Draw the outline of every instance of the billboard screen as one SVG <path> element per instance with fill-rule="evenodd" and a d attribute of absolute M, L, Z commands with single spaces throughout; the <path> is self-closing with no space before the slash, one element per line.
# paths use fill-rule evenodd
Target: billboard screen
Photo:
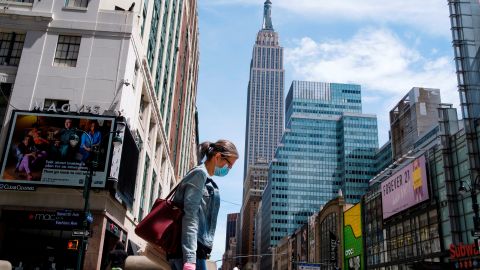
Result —
<path fill-rule="evenodd" d="M 63 186 L 83 186 L 88 169 L 86 165 L 93 160 L 98 164 L 94 169 L 94 174 L 91 187 L 105 187 L 110 154 L 110 150 L 114 127 L 114 118 L 106 116 L 65 115 L 34 112 L 14 111 L 11 118 L 11 126 L 6 140 L 1 171 L 1 177 L 0 182 L 14 184 L 50 185 Z"/>
<path fill-rule="evenodd" d="M 409 208 L 428 199 L 429 199 L 426 171 L 426 160 L 424 156 L 421 156 L 396 173 L 394 174 L 381 184 L 383 217 L 385 219 L 399 212 Z"/>
<path fill-rule="evenodd" d="M 352 270 L 361 270 L 365 269 L 363 254 L 362 234 L 361 209 L 361 203 L 359 203 L 344 212 L 344 249 L 345 269 Z"/>

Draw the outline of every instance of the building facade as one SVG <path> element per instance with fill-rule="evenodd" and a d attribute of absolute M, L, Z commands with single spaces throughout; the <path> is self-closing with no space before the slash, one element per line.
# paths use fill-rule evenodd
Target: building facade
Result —
<path fill-rule="evenodd" d="M 236 237 L 236 234 L 237 222 L 239 222 L 239 213 L 232 213 L 227 215 L 227 219 L 226 236 L 226 240 L 225 247 L 226 251 L 228 249 L 230 240 L 229 239 L 233 237 Z"/>
<path fill-rule="evenodd" d="M 286 236 L 279 240 L 275 247 L 272 248 L 273 252 L 271 257 L 273 269 L 278 270 L 307 269 L 348 269 L 344 261 L 344 245 L 345 241 L 344 236 L 344 215 L 353 205 L 346 204 L 344 199 L 341 195 L 325 203 L 327 204 L 309 218 L 308 223 L 298 227 L 292 234 Z M 358 215 L 355 219 L 358 224 Z"/>
<path fill-rule="evenodd" d="M 258 211 L 259 204 L 262 198 L 262 194 L 267 182 L 268 176 L 268 163 L 264 162 L 263 163 L 257 162 L 249 167 L 244 184 L 244 190 L 242 208 L 241 212 L 243 213 L 242 217 L 241 248 L 241 254 L 256 254 L 257 247 L 255 244 L 255 240 L 257 229 L 255 225 L 255 221 Z M 257 257 L 247 257 L 242 260 L 243 269 L 253 269 L 253 266 L 257 259 Z"/>
<path fill-rule="evenodd" d="M 333 198 L 342 190 L 347 203 L 358 202 L 368 186 L 368 181 L 375 173 L 375 153 L 378 146 L 376 116 L 361 114 L 361 91 L 359 85 L 295 81 L 291 85 L 286 101 L 286 130 L 269 169 L 268 182 L 262 197 L 262 212 L 261 245 L 262 253 L 268 253 L 268 248 L 275 245 L 283 237 L 291 233 L 299 226 L 307 222 L 307 218 Z M 269 258 L 262 258 L 262 263 L 268 263 Z M 265 269 L 272 266 L 262 265 Z"/>
<path fill-rule="evenodd" d="M 414 87 L 405 96 L 390 112 L 391 135 L 393 159 L 397 159 L 404 155 L 413 148 L 413 143 L 428 132 L 432 126 L 438 125 L 438 115 L 437 108 L 441 102 L 439 89 L 434 89 Z"/>
<path fill-rule="evenodd" d="M 195 103 L 198 62 L 198 35 L 196 1 L 48 1 L 3 1 L 0 6 L 4 12 L 0 15 L 1 52 L 0 81 L 2 96 L 0 146 L 4 160 L 12 155 L 8 146 L 12 140 L 10 128 L 14 123 L 10 120 L 14 110 L 47 114 L 36 118 L 36 124 L 43 128 L 44 134 L 36 133 L 36 137 L 48 136 L 48 144 L 54 145 L 54 131 L 39 120 L 47 117 L 98 118 L 97 123 L 103 129 L 107 123 L 101 116 L 112 116 L 116 124 L 112 130 L 118 130 L 123 138 L 121 146 L 111 146 L 112 152 L 106 165 L 105 186 L 94 184 L 90 196 L 90 209 L 93 219 L 91 226 L 92 233 L 84 262 L 84 269 L 102 269 L 106 261 L 108 252 L 119 239 L 128 244 L 130 251 L 145 248 L 146 243 L 132 232 L 136 225 L 148 213 L 156 198 L 166 196 L 186 167 L 196 164 L 196 112 Z M 73 268 L 79 250 L 67 250 L 67 241 L 78 240 L 80 236 L 72 236 L 73 227 L 58 227 L 54 221 L 65 215 L 74 216 L 82 214 L 83 200 L 79 185 L 61 186 L 48 184 L 44 178 L 39 178 L 28 192 L 2 189 L 0 199 L 0 254 L 15 266 L 22 262 L 23 266 L 33 268 L 47 262 L 55 263 L 57 268 Z M 29 241 L 43 243 L 30 247 L 15 245 L 8 236 L 19 231 L 28 231 Z M 10 221 L 21 219 L 34 216 L 33 225 L 42 226 L 41 231 L 17 227 Z M 178 137 L 177 152 L 185 152 L 183 161 L 173 161 L 171 136 Z M 52 248 L 48 254 L 41 252 L 45 244 Z M 174 115 L 172 106 L 180 109 Z M 178 131 L 172 132 L 172 125 L 178 127 Z M 177 92 L 185 98 L 180 101 Z M 34 172 L 32 178 L 36 178 L 39 172 Z"/>
<path fill-rule="evenodd" d="M 238 222 L 240 222 L 240 213 L 231 213 L 227 215 L 226 238 L 225 248 L 225 252 L 223 256 L 222 265 L 222 269 L 233 269 L 237 260 L 235 258 L 237 251 L 237 232 Z"/>
<path fill-rule="evenodd" d="M 248 87 L 247 107 L 244 176 L 246 176 L 249 166 L 256 163 L 258 159 L 270 162 L 274 155 L 277 146 L 281 139 L 283 130 L 284 104 L 283 100 L 284 88 L 283 47 L 280 46 L 278 33 L 273 28 L 271 13 L 272 5 L 271 0 L 266 0 L 264 4 L 264 13 L 262 29 L 258 32 L 257 37 L 252 53 L 252 58 L 250 66 L 250 75 Z"/>
<path fill-rule="evenodd" d="M 456 69 L 457 73 L 458 89 L 460 96 L 460 104 L 465 125 L 466 141 L 469 160 L 469 167 L 472 181 L 477 181 L 480 177 L 480 146 L 478 142 L 479 139 L 476 128 L 478 127 L 480 119 L 480 2 L 472 0 L 463 1 L 454 0 L 448 1 L 449 7 L 452 35 Z M 480 222 L 476 222 L 476 230 L 480 231 Z"/>

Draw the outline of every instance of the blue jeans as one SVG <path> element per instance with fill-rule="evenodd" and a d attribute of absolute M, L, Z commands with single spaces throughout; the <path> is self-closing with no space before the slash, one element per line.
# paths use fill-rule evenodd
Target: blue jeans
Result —
<path fill-rule="evenodd" d="M 172 259 L 170 260 L 169 261 L 171 266 L 171 270 L 182 270 L 183 268 L 183 259 Z M 207 270 L 206 264 L 206 260 L 204 259 L 197 259 L 196 264 L 196 270 Z"/>

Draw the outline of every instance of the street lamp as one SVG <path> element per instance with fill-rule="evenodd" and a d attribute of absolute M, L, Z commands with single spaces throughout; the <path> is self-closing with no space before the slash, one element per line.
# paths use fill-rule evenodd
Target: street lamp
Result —
<path fill-rule="evenodd" d="M 479 207 L 477 199 L 477 192 L 480 187 L 480 175 L 477 175 L 473 181 L 471 181 L 471 184 L 466 183 L 463 181 L 460 182 L 459 193 L 463 196 L 464 196 L 470 192 L 472 203 L 472 208 L 474 212 L 473 223 L 474 221 L 474 231 L 472 232 L 472 236 L 477 236 L 475 235 L 478 231 L 480 234 L 480 222 Z"/>
<path fill-rule="evenodd" d="M 92 148 L 92 153 L 96 154 L 97 156 L 89 161 L 85 161 L 88 168 L 88 172 L 86 175 L 85 179 L 83 195 L 84 199 L 84 207 L 83 209 L 84 217 L 82 225 L 83 225 L 83 232 L 81 237 L 82 239 L 80 246 L 77 262 L 77 270 L 81 270 L 85 255 L 85 251 L 88 244 L 88 233 L 90 228 L 89 224 L 93 221 L 93 217 L 89 211 L 89 199 L 94 169 L 99 165 L 98 159 L 98 155 L 99 149 L 95 149 L 93 145 L 93 140 L 90 134 L 83 130 L 79 129 L 75 129 L 75 131 L 81 132 L 86 135 L 90 143 L 90 147 Z M 111 140 L 115 148 L 116 147 L 122 144 L 122 140 L 119 135 L 120 131 L 116 130 L 118 131 L 109 132 L 103 137 L 101 143 L 106 136 L 114 133 L 115 137 Z"/>

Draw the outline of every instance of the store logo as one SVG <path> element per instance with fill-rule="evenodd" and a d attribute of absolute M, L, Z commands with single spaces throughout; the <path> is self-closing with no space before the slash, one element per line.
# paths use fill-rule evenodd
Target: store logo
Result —
<path fill-rule="evenodd" d="M 36 100 L 34 105 L 32 109 L 30 110 L 37 111 L 42 111 L 53 112 L 57 113 L 58 112 L 67 113 L 74 112 L 79 113 L 83 113 L 100 114 L 101 107 L 98 105 L 94 105 L 74 104 L 70 105 L 69 103 L 65 104 L 58 108 L 54 102 L 47 106 L 46 107 L 44 103 L 38 103 Z"/>
<path fill-rule="evenodd" d="M 35 220 L 42 221 L 55 221 L 56 219 L 56 214 L 46 214 L 48 213 L 41 214 L 39 213 L 35 215 Z"/>
<path fill-rule="evenodd" d="M 475 244 L 465 244 L 461 243 L 458 245 L 451 244 L 450 247 L 450 259 L 456 259 L 465 257 L 469 257 L 473 256 L 480 255 L 480 251 L 476 248 Z"/>

